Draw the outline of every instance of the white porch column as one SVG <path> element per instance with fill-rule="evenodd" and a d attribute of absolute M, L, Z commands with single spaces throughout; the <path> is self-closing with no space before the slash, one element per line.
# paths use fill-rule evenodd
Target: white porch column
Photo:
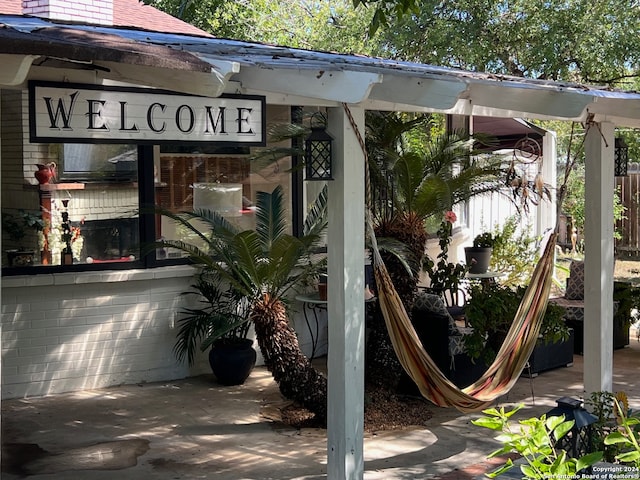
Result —
<path fill-rule="evenodd" d="M 598 391 L 612 391 L 613 343 L 613 308 L 614 232 L 613 209 L 614 181 L 614 125 L 610 123 L 593 124 L 587 131 L 585 145 L 585 278 L 584 359 L 584 386 L 586 395 Z"/>
<path fill-rule="evenodd" d="M 327 478 L 331 480 L 362 479 L 364 470 L 363 447 L 364 400 L 364 231 L 364 156 L 345 111 L 341 108 L 330 108 L 328 118 L 329 132 L 334 137 L 333 150 L 333 181 L 328 182 L 328 322 L 328 402 L 327 455 L 328 459 Z M 364 109 L 351 106 L 351 111 L 360 132 L 364 137 Z"/>
<path fill-rule="evenodd" d="M 542 175 L 545 182 L 550 185 L 557 185 L 557 141 L 555 132 L 547 131 L 543 138 L 543 154 Z M 537 209 L 536 224 L 536 235 L 543 235 L 548 228 L 552 228 L 556 225 L 557 209 L 557 199 L 556 195 L 552 193 L 551 201 L 545 200 L 541 201 Z"/>

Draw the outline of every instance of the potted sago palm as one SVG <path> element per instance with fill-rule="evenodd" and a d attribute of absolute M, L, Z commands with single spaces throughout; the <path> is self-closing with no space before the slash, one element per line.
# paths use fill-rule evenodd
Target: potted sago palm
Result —
<path fill-rule="evenodd" d="M 326 422 L 327 381 L 325 376 L 314 368 L 310 361 L 302 352 L 288 316 L 287 295 L 319 275 L 326 267 L 326 260 L 316 261 L 313 254 L 322 242 L 322 233 L 326 227 L 326 189 L 321 193 L 307 215 L 303 237 L 289 235 L 283 188 L 279 185 L 272 193 L 258 192 L 256 203 L 256 229 L 242 231 L 219 214 L 206 209 L 197 209 L 192 212 L 176 213 L 164 210 L 159 212 L 170 218 L 205 244 L 204 248 L 178 240 L 165 240 L 153 243 L 153 248 L 175 248 L 187 253 L 193 263 L 231 288 L 234 297 L 247 302 L 249 320 L 254 327 L 256 339 L 267 367 L 271 372 L 283 395 L 287 398 L 298 402 L 315 414 L 318 421 Z"/>

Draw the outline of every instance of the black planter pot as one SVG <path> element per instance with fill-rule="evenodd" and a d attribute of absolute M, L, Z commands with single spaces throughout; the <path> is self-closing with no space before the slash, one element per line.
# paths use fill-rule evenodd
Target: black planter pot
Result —
<path fill-rule="evenodd" d="M 257 353 L 252 347 L 253 341 L 248 339 L 239 339 L 233 342 L 225 341 L 215 342 L 209 354 L 209 361 L 213 372 L 217 379 L 218 383 L 229 386 L 243 384 L 250 374 L 256 363 Z"/>
<path fill-rule="evenodd" d="M 478 274 L 486 273 L 489 267 L 492 253 L 492 247 L 465 247 L 466 264 L 470 267 L 469 273 Z"/>

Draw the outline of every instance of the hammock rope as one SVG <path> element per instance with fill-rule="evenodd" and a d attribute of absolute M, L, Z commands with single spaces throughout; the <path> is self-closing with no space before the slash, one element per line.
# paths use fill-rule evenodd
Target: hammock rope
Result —
<path fill-rule="evenodd" d="M 372 222 L 370 185 L 367 156 L 365 144 L 347 105 L 342 104 L 365 156 L 366 198 L 367 207 L 365 221 L 372 248 L 374 273 L 378 294 L 378 301 L 396 354 L 402 366 L 418 387 L 422 395 L 438 406 L 453 407 L 463 412 L 477 411 L 486 408 L 512 388 L 524 369 L 537 341 L 547 304 L 551 286 L 556 234 L 552 233 L 548 239 L 543 253 L 533 273 L 508 333 L 494 361 L 477 381 L 462 390 L 447 379 L 425 350 L 412 324 L 409 316 L 393 284 L 379 251 Z"/>

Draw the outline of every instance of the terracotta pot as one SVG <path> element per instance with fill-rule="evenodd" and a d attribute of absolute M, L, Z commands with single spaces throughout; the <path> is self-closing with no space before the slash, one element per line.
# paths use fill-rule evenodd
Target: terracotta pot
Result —
<path fill-rule="evenodd" d="M 327 284 L 325 283 L 319 283 L 318 286 L 318 292 L 320 300 L 325 301 L 327 300 Z"/>

